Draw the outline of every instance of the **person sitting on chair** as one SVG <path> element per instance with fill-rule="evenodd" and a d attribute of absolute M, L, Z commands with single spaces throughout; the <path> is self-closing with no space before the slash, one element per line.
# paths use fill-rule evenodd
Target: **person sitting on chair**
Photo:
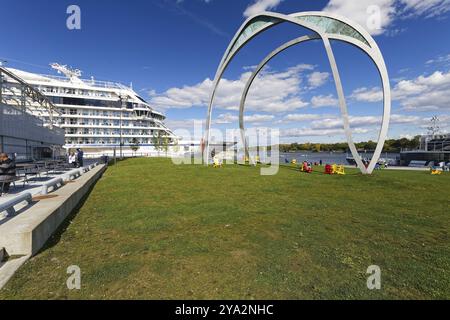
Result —
<path fill-rule="evenodd" d="M 10 182 L 4 182 L 16 177 L 16 166 L 14 161 L 10 159 L 6 153 L 1 153 L 0 156 L 0 184 L 3 186 L 1 192 L 5 194 L 9 193 L 10 186 Z"/>

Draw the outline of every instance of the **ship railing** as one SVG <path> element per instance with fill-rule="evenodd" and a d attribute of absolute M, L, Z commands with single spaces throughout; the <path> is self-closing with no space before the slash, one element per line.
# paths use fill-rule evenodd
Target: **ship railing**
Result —
<path fill-rule="evenodd" d="M 95 87 L 102 88 L 123 89 L 129 90 L 130 88 L 122 84 L 115 82 L 109 81 L 105 81 L 89 79 L 80 79 L 84 84 Z M 61 76 L 49 75 L 40 75 L 40 76 L 54 80 L 60 81 L 62 82 L 71 83 L 71 81 L 69 78 Z"/>

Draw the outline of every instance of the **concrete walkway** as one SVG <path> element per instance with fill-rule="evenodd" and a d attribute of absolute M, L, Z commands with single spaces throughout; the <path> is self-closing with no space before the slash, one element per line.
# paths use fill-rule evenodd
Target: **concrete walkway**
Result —
<path fill-rule="evenodd" d="M 40 198 L 24 208 L 21 212 L 14 216 L 0 221 L 0 249 L 4 248 L 8 257 L 13 257 L 2 264 L 0 263 L 0 289 L 6 284 L 16 271 L 21 266 L 32 256 L 38 253 L 46 243 L 51 236 L 80 203 L 97 181 L 106 170 L 106 165 L 99 165 L 86 173 L 72 182 L 65 185 L 52 194 L 51 192 L 51 197 Z"/>
<path fill-rule="evenodd" d="M 12 184 L 9 194 L 0 197 L 0 203 L 12 198 L 23 193 L 30 193 L 33 197 L 38 195 L 41 193 L 43 184 L 55 178 L 61 178 L 68 172 L 76 168 L 68 169 L 64 171 L 57 171 L 59 172 L 52 171 L 47 174 L 43 173 L 40 177 L 36 176 L 28 179 L 29 182 L 24 185 L 24 179 L 20 180 L 15 183 L 15 188 Z M 85 161 L 85 168 L 98 161 L 94 159 Z M 7 213 L 0 213 L 0 225 L 6 217 Z"/>

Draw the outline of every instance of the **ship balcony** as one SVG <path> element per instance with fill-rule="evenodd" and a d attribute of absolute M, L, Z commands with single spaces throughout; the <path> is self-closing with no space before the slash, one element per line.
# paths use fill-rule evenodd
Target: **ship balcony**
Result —
<path fill-rule="evenodd" d="M 112 135 L 106 134 L 108 135 L 102 134 L 66 134 L 65 137 L 68 138 L 101 138 L 105 139 L 112 138 L 121 138 L 120 134 L 110 134 Z M 122 138 L 154 138 L 154 135 L 149 135 L 129 134 L 124 134 L 123 133 Z M 173 138 L 177 138 L 174 136 L 169 135 L 166 137 L 170 139 Z"/>
<path fill-rule="evenodd" d="M 97 119 L 120 120 L 121 119 L 120 115 L 110 116 L 112 115 L 97 115 L 75 114 L 71 114 L 67 113 L 65 114 L 61 114 L 60 117 L 63 118 L 74 118 L 93 119 Z M 150 121 L 154 122 L 156 120 L 152 118 L 142 117 L 130 116 L 125 114 L 122 116 L 122 120 L 137 121 Z"/>
<path fill-rule="evenodd" d="M 71 124 L 61 124 L 59 125 L 63 128 L 68 128 L 68 129 L 72 128 L 79 129 L 77 128 L 96 129 L 115 129 L 120 130 L 122 127 L 122 130 L 167 130 L 166 128 L 158 127 L 139 126 L 121 125 L 123 126 L 117 125 L 97 125 L 91 124 L 93 125 Z"/>

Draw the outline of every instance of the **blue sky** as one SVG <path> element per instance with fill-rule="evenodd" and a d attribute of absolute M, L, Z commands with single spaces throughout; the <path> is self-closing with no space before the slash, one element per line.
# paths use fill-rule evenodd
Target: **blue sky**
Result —
<path fill-rule="evenodd" d="M 168 115 L 167 124 L 174 129 L 191 129 L 194 121 L 204 120 L 211 82 L 221 58 L 230 40 L 249 14 L 265 10 L 287 13 L 325 10 L 343 15 L 367 27 L 367 6 L 377 5 L 380 10 L 381 29 L 370 30 L 384 55 L 390 76 L 393 90 L 393 117 L 389 137 L 395 138 L 424 133 L 432 114 L 440 117 L 442 131 L 450 131 L 450 5 L 448 0 L 323 0 L 250 0 L 235 1 L 223 0 L 149 0 L 143 1 L 103 0 L 89 1 L 42 0 L 36 1 L 2 0 L 2 45 L 0 49 L 0 58 L 8 60 L 8 66 L 44 74 L 53 73 L 48 64 L 54 61 L 81 69 L 84 77 L 129 83 L 156 108 Z M 290 49 L 274 59 L 255 83 L 250 93 L 246 117 L 249 127 L 280 127 L 283 142 L 326 142 L 343 141 L 339 111 L 336 105 L 336 91 L 323 46 L 319 41 Z M 357 140 L 376 139 L 382 110 L 379 78 L 369 59 L 356 49 L 340 43 L 333 43 L 352 117 L 351 123 Z M 285 23 L 254 39 L 239 54 L 230 66 L 220 87 L 214 115 L 214 126 L 221 129 L 238 127 L 236 110 L 242 87 L 253 67 L 276 47 L 309 32 Z M 69 30 L 66 26 L 66 9 L 71 3 L 81 7 L 81 30 Z"/>

